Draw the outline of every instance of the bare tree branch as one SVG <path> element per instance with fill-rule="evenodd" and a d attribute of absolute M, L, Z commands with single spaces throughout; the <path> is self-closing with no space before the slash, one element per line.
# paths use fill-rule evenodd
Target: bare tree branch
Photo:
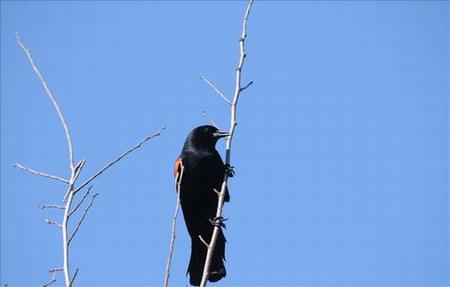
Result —
<path fill-rule="evenodd" d="M 248 84 L 241 88 L 240 89 L 241 92 L 248 88 L 249 87 L 253 84 L 253 81 L 250 81 Z"/>
<path fill-rule="evenodd" d="M 25 53 L 29 61 L 32 68 L 38 77 L 46 93 L 50 99 L 56 111 L 60 121 L 64 129 L 68 146 L 69 152 L 70 169 L 73 170 L 74 168 L 74 161 L 73 146 L 71 137 L 68 126 L 66 121 L 56 100 L 52 94 L 43 76 L 37 67 L 33 59 L 29 49 L 25 46 L 20 37 L 18 33 L 16 33 L 16 38 L 18 43 L 22 49 Z"/>
<path fill-rule="evenodd" d="M 76 193 L 87 185 L 91 182 L 97 177 L 113 165 L 132 152 L 138 148 L 139 148 L 146 142 L 151 139 L 160 135 L 165 129 L 165 127 L 162 128 L 152 135 L 148 136 L 145 138 L 140 142 L 119 156 L 118 157 L 107 164 L 96 173 L 83 183 L 76 189 L 72 192 Z"/>
<path fill-rule="evenodd" d="M 207 247 L 205 248 L 209 248 L 209 244 L 205 241 L 201 235 L 198 235 L 198 237 L 202 243 Z"/>
<path fill-rule="evenodd" d="M 49 270 L 49 272 L 53 272 L 52 280 L 43 286 L 48 286 L 56 282 L 56 272 L 63 272 L 66 287 L 71 287 L 78 273 L 78 267 L 76 270 L 73 277 L 70 276 L 69 253 L 69 244 L 72 240 L 78 231 L 85 218 L 87 213 L 91 207 L 97 194 L 92 197 L 91 201 L 84 211 L 71 236 L 68 235 L 69 231 L 68 226 L 70 218 L 79 208 L 82 204 L 84 200 L 89 193 L 91 186 L 73 210 L 71 208 L 75 194 L 114 164 L 152 138 L 160 135 L 164 128 L 162 128 L 154 134 L 149 136 L 108 164 L 78 187 L 75 190 L 75 184 L 85 164 L 85 160 L 82 160 L 75 165 L 74 158 L 74 152 L 72 140 L 69 128 L 60 108 L 55 98 L 51 92 L 45 79 L 35 63 L 30 51 L 25 45 L 18 34 L 16 34 L 17 42 L 25 53 L 32 68 L 42 85 L 47 95 L 50 99 L 55 109 L 64 130 L 69 152 L 70 170 L 70 179 L 66 179 L 31 169 L 23 166 L 19 164 L 15 164 L 14 166 L 31 173 L 37 175 L 60 181 L 69 185 L 63 198 L 64 206 L 44 204 L 40 206 L 41 209 L 50 208 L 64 209 L 62 225 L 52 220 L 47 219 L 45 223 L 56 225 L 62 229 L 63 249 L 63 267 Z"/>
<path fill-rule="evenodd" d="M 52 179 L 60 181 L 64 183 L 69 184 L 69 180 L 65 179 L 61 177 L 52 175 L 42 172 L 26 167 L 18 163 L 16 163 L 12 165 L 14 166 L 12 167 L 16 167 L 20 169 L 36 175 Z"/>
<path fill-rule="evenodd" d="M 62 234 L 63 240 L 63 261 L 64 275 L 65 283 L 66 287 L 71 287 L 70 271 L 69 258 L 69 254 L 68 231 L 68 225 L 70 217 L 69 214 L 74 194 L 73 193 L 73 187 L 74 181 L 72 181 L 68 188 L 66 193 L 67 199 L 64 211 L 63 222 Z M 72 169 L 72 179 L 74 176 L 74 169 Z"/>
<path fill-rule="evenodd" d="M 42 287 L 46 287 L 50 286 L 55 283 L 56 283 L 56 273 L 52 273 L 52 277 L 49 282 L 46 283 L 42 285 Z"/>
<path fill-rule="evenodd" d="M 81 160 L 75 167 L 71 168 L 71 178 L 69 186 L 64 197 L 64 201 L 66 202 L 64 211 L 62 227 L 63 247 L 63 261 L 64 275 L 65 283 L 66 287 L 72 287 L 73 280 L 70 275 L 69 252 L 69 247 L 68 230 L 68 226 L 70 218 L 70 211 L 74 196 L 74 187 L 75 183 L 79 176 L 84 166 L 85 160 Z"/>
<path fill-rule="evenodd" d="M 72 279 L 70 283 L 70 285 L 73 285 L 73 283 L 75 280 L 79 270 L 79 268 L 76 268 L 75 272 Z"/>
<path fill-rule="evenodd" d="M 241 74 L 246 56 L 244 48 L 245 40 L 247 36 L 247 23 L 249 15 L 253 2 L 253 0 L 249 0 L 244 16 L 242 27 L 242 33 L 239 41 L 240 51 L 240 56 L 238 65 L 236 71 L 235 90 L 233 100 L 231 104 L 231 110 L 229 136 L 226 141 L 226 153 L 225 164 L 230 167 L 231 149 L 232 141 L 237 123 L 236 109 L 240 94 L 243 89 L 241 86 Z M 208 244 L 208 248 L 202 278 L 200 285 L 202 287 L 206 286 L 208 278 L 212 257 L 219 233 L 220 229 L 220 224 L 214 227 L 210 243 Z M 229 174 L 225 173 L 218 200 L 218 204 L 216 214 L 216 218 L 222 217 L 222 210 L 226 192 Z M 244 89 L 248 87 L 249 83 Z"/>
<path fill-rule="evenodd" d="M 77 211 L 80 206 L 81 206 L 85 199 L 89 194 L 91 189 L 92 189 L 93 186 L 91 185 L 88 189 L 84 194 L 80 201 L 79 202 L 74 209 L 70 212 L 69 211 L 69 216 L 70 216 Z"/>
<path fill-rule="evenodd" d="M 85 160 L 81 160 L 75 167 L 71 172 L 71 182 L 68 189 L 67 190 L 63 199 L 63 202 L 66 202 L 70 192 L 72 192 L 74 188 L 75 182 L 78 178 L 83 168 L 86 161 Z M 67 207 L 67 204 L 66 205 Z"/>
<path fill-rule="evenodd" d="M 50 224 L 52 224 L 60 228 L 62 228 L 62 225 L 52 220 L 48 219 L 47 220 L 46 218 L 45 223 Z"/>
<path fill-rule="evenodd" d="M 209 86 L 225 101 L 230 105 L 232 104 L 228 98 L 213 84 L 205 77 L 200 77 L 201 81 L 202 80 Z"/>
<path fill-rule="evenodd" d="M 220 126 L 218 125 L 206 111 L 203 111 L 203 117 L 205 117 L 209 122 L 211 124 L 218 129 L 221 130 Z"/>
<path fill-rule="evenodd" d="M 68 244 L 70 244 L 70 243 L 78 231 L 85 218 L 87 213 L 93 204 L 94 201 L 96 197 L 99 193 L 97 193 L 93 195 L 89 204 L 85 209 L 72 234 L 68 240 Z"/>
<path fill-rule="evenodd" d="M 59 209 L 63 209 L 66 207 L 58 205 L 54 205 L 44 204 L 45 205 L 40 205 L 39 208 L 42 209 L 50 208 Z"/>
<path fill-rule="evenodd" d="M 53 274 L 52 275 L 52 277 L 49 282 L 46 283 L 41 286 L 43 287 L 47 287 L 55 283 L 56 283 L 56 277 L 57 273 L 63 271 L 63 268 L 51 268 L 53 269 L 49 269 L 49 273 Z"/>
<path fill-rule="evenodd" d="M 179 174 L 180 175 L 176 177 L 176 189 L 177 193 L 176 198 L 176 205 L 172 220 L 171 236 L 170 241 L 168 254 L 166 263 L 166 267 L 164 279 L 164 287 L 168 287 L 170 274 L 170 271 L 172 256 L 174 248 L 175 241 L 176 235 L 176 226 L 178 213 L 180 206 L 180 202 L 181 184 L 184 172 L 184 166 L 181 160 L 181 169 Z"/>

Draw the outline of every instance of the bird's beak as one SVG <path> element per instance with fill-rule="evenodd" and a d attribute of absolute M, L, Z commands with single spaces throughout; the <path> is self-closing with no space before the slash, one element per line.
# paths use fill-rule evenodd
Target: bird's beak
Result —
<path fill-rule="evenodd" d="M 219 138 L 226 137 L 230 135 L 228 131 L 220 131 L 220 130 L 216 132 L 212 135 L 216 138 Z"/>

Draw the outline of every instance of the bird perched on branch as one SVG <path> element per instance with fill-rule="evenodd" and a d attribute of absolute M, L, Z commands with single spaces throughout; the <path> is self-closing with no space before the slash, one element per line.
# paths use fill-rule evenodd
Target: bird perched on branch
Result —
<path fill-rule="evenodd" d="M 190 284 L 196 286 L 200 285 L 207 252 L 207 246 L 210 242 L 214 225 L 223 226 L 222 218 L 215 218 L 218 202 L 218 193 L 223 182 L 225 171 L 232 177 L 232 171 L 223 162 L 219 154 L 215 148 L 218 139 L 228 136 L 228 132 L 223 132 L 212 126 L 206 125 L 195 128 L 188 136 L 185 142 L 180 156 L 175 163 L 175 175 L 177 182 L 181 172 L 181 166 L 183 166 L 183 173 L 180 185 L 180 199 L 184 217 L 191 240 L 191 256 L 187 272 L 189 273 L 190 279 Z M 215 282 L 226 276 L 226 270 L 224 265 L 225 255 L 225 244 L 226 240 L 221 229 L 218 238 L 212 258 L 209 272 L 208 281 Z M 227 189 L 225 196 L 225 202 L 231 200 Z"/>

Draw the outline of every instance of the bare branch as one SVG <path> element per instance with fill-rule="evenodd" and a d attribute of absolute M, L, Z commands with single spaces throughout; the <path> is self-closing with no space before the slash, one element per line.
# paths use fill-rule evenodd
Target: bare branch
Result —
<path fill-rule="evenodd" d="M 61 177 L 52 175 L 42 172 L 26 167 L 18 163 L 13 164 L 13 167 L 16 167 L 20 169 L 36 175 L 52 179 L 56 180 L 69 184 L 69 180 L 65 179 Z"/>
<path fill-rule="evenodd" d="M 206 247 L 207 248 L 209 248 L 209 244 L 205 241 L 201 235 L 198 235 L 198 236 L 200 240 Z"/>
<path fill-rule="evenodd" d="M 246 58 L 244 47 L 245 40 L 247 36 L 247 23 L 249 15 L 253 2 L 253 0 L 249 0 L 244 16 L 242 27 L 242 33 L 239 41 L 240 53 L 239 62 L 236 71 L 235 90 L 233 100 L 231 104 L 231 108 L 229 136 L 226 141 L 226 153 L 225 164 L 230 166 L 231 150 L 231 145 L 237 123 L 236 109 L 240 94 L 242 90 L 241 83 L 241 74 L 245 58 Z M 202 278 L 200 285 L 202 287 L 206 286 L 209 274 L 212 257 L 220 230 L 220 225 L 216 225 L 213 230 L 211 240 L 208 246 L 207 254 L 203 271 Z M 228 173 L 225 172 L 223 181 L 219 195 L 216 216 L 218 218 L 222 216 L 222 210 L 227 189 Z M 250 84 L 245 87 L 246 89 Z"/>
<path fill-rule="evenodd" d="M 63 247 L 63 264 L 64 278 L 66 287 L 71 287 L 70 269 L 69 260 L 69 247 L 68 228 L 68 224 L 70 216 L 70 212 L 72 203 L 74 196 L 74 185 L 80 174 L 85 164 L 85 160 L 81 160 L 75 167 L 71 169 L 71 176 L 70 183 L 64 198 L 65 205 L 64 212 L 62 227 Z"/>
<path fill-rule="evenodd" d="M 72 286 L 74 281 L 75 281 L 77 275 L 79 270 L 79 268 L 76 268 L 76 270 L 74 274 L 70 283 L 70 286 Z"/>
<path fill-rule="evenodd" d="M 231 105 L 231 103 L 229 99 L 213 84 L 205 77 L 200 77 L 200 79 L 201 79 L 217 93 L 220 97 L 230 105 Z"/>
<path fill-rule="evenodd" d="M 166 267 L 164 279 L 164 287 L 168 287 L 170 274 L 171 261 L 176 237 L 176 226 L 178 213 L 180 206 L 180 202 L 181 184 L 184 172 L 184 166 L 181 160 L 181 169 L 179 177 L 176 178 L 176 189 L 177 193 L 176 200 L 176 205 L 172 220 L 171 236 L 170 241 L 168 254 L 166 263 Z"/>
<path fill-rule="evenodd" d="M 67 123 L 55 98 L 52 94 L 43 76 L 40 72 L 35 63 L 33 59 L 29 49 L 25 46 L 20 37 L 16 32 L 16 38 L 19 45 L 25 53 L 29 61 L 32 68 L 38 77 L 46 93 L 50 99 L 56 111 L 60 121 L 64 129 L 67 142 L 69 151 L 69 155 L 70 167 L 72 171 L 74 168 L 74 163 L 73 146 L 72 141 L 68 127 Z"/>
<path fill-rule="evenodd" d="M 240 89 L 241 92 L 248 88 L 249 87 L 253 84 L 253 81 L 250 81 L 248 84 L 241 88 Z"/>
<path fill-rule="evenodd" d="M 93 186 L 91 185 L 88 189 L 84 194 L 80 201 L 74 209 L 70 212 L 69 211 L 69 216 L 70 216 L 75 213 L 80 206 L 81 206 L 85 199 L 88 195 Z"/>
<path fill-rule="evenodd" d="M 53 279 L 44 286 L 52 285 L 56 280 L 55 273 L 61 270 L 64 274 L 65 287 L 71 287 L 74 280 L 77 275 L 78 269 L 75 272 L 74 276 L 71 278 L 70 274 L 69 255 L 69 244 L 72 240 L 78 231 L 94 201 L 97 194 L 93 196 L 89 204 L 84 211 L 71 236 L 68 236 L 68 227 L 70 216 L 74 214 L 80 207 L 86 197 L 89 193 L 91 186 L 73 210 L 71 207 L 75 194 L 95 179 L 99 175 L 150 139 L 160 135 L 165 128 L 162 128 L 154 134 L 147 137 L 135 146 L 131 148 L 114 160 L 109 163 L 83 183 L 79 187 L 75 189 L 75 184 L 84 166 L 85 160 L 82 160 L 75 165 L 73 145 L 71 135 L 66 121 L 60 108 L 47 83 L 38 68 L 28 48 L 27 48 L 18 34 L 16 34 L 17 42 L 25 54 L 33 70 L 37 76 L 54 107 L 64 130 L 68 147 L 70 167 L 70 179 L 66 179 L 30 169 L 19 164 L 14 166 L 34 174 L 64 182 L 68 185 L 64 198 L 64 206 L 44 204 L 39 208 L 51 208 L 64 209 L 62 225 L 52 220 L 47 219 L 45 223 L 55 225 L 62 228 L 63 250 L 63 267 L 51 270 L 48 272 L 55 272 Z"/>
<path fill-rule="evenodd" d="M 91 182 L 97 177 L 113 165 L 132 152 L 138 148 L 139 148 L 146 142 L 151 139 L 160 135 L 165 129 L 165 127 L 162 128 L 152 135 L 145 138 L 140 142 L 128 150 L 112 161 L 107 164 L 101 169 L 87 180 L 83 183 L 76 189 L 75 189 L 73 193 L 75 194 L 76 193 L 87 185 Z"/>
<path fill-rule="evenodd" d="M 211 124 L 218 129 L 221 130 L 221 128 L 219 126 L 206 111 L 203 111 L 202 116 L 203 114 L 203 118 L 204 116 L 209 122 Z"/>
<path fill-rule="evenodd" d="M 61 228 L 62 228 L 62 225 L 52 220 L 48 219 L 47 220 L 46 218 L 45 223 L 50 224 L 56 225 L 57 226 Z"/>
<path fill-rule="evenodd" d="M 49 273 L 52 273 L 52 277 L 49 282 L 46 283 L 41 286 L 43 287 L 47 287 L 55 283 L 56 283 L 56 278 L 57 272 L 63 271 L 63 268 L 52 268 L 54 269 L 49 269 Z"/>
<path fill-rule="evenodd" d="M 52 277 L 49 282 L 46 283 L 42 285 L 42 287 L 46 287 L 50 286 L 55 283 L 56 283 L 56 273 L 52 273 Z"/>
<path fill-rule="evenodd" d="M 70 180 L 72 181 L 68 188 L 66 193 L 67 199 L 65 206 L 63 218 L 62 228 L 63 246 L 63 264 L 64 278 L 66 287 L 71 287 L 70 270 L 69 259 L 69 252 L 68 231 L 69 213 L 71 209 L 71 205 L 73 200 L 74 195 L 73 190 L 75 181 Z M 75 169 L 72 169 L 71 179 L 75 179 Z"/>
<path fill-rule="evenodd" d="M 45 205 L 40 205 L 39 208 L 42 209 L 50 208 L 59 209 L 63 209 L 66 207 L 58 205 L 53 205 L 43 204 Z"/>
<path fill-rule="evenodd" d="M 95 197 L 100 193 L 97 193 L 93 195 L 89 204 L 85 209 L 81 217 L 76 226 L 74 231 L 68 240 L 67 244 L 69 245 L 72 240 L 78 231 L 85 218 L 87 213 L 93 204 Z"/>
<path fill-rule="evenodd" d="M 70 192 L 71 192 L 74 190 L 74 186 L 75 182 L 78 178 L 81 173 L 82 170 L 86 161 L 87 160 L 82 160 L 74 167 L 76 168 L 72 169 L 71 176 L 70 184 L 68 189 L 67 190 L 63 199 L 63 202 L 66 202 Z M 67 205 L 65 206 L 70 206 L 71 204 Z"/>

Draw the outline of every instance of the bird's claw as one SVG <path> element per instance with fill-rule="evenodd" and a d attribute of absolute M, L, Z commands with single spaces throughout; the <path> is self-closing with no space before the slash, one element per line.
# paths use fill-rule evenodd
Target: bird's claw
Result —
<path fill-rule="evenodd" d="M 230 164 L 225 164 L 225 173 L 226 173 L 228 177 L 233 177 L 235 175 L 234 166 L 228 165 Z"/>
<path fill-rule="evenodd" d="M 218 217 L 215 217 L 209 220 L 209 221 L 213 226 L 218 227 L 224 227 L 226 228 L 225 224 L 223 222 L 229 219 L 225 218 L 224 218 L 221 216 Z"/>

